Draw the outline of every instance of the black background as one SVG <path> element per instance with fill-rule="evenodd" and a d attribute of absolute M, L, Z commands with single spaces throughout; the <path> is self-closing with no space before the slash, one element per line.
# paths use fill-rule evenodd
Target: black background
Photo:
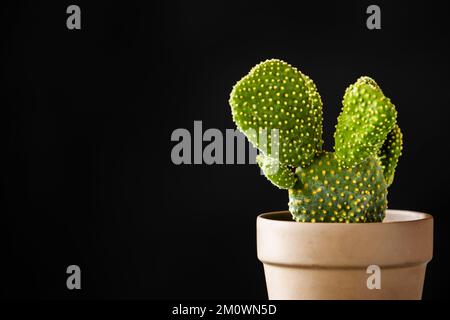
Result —
<path fill-rule="evenodd" d="M 268 58 L 281 58 L 298 67 L 315 81 L 324 102 L 324 148 L 332 150 L 334 128 L 345 88 L 363 74 L 372 76 L 397 106 L 405 147 L 389 196 L 389 207 L 429 212 L 435 216 L 435 256 L 428 269 L 424 292 L 425 299 L 449 297 L 449 218 L 447 210 L 449 177 L 448 154 L 449 48 L 448 6 L 443 2 L 376 1 L 382 11 L 382 30 L 369 31 L 366 27 L 368 1 L 253 1 L 180 1 L 123 2 L 37 1 L 3 3 L 0 20 L 2 33 L 2 53 L 1 123 L 3 142 L 1 221 L 1 296 L 7 298 L 80 298 L 265 299 L 266 295 L 262 266 L 256 259 L 255 218 L 260 212 L 287 209 L 287 193 L 275 188 L 261 176 L 256 165 L 174 165 L 171 161 L 171 132 L 177 128 L 186 128 L 193 133 L 193 120 L 203 120 L 203 128 L 234 128 L 227 100 L 232 85 L 255 64 Z M 80 265 L 82 272 L 82 291 L 66 289 L 66 267 L 72 264 Z M 82 30 L 66 29 L 66 9 L 71 3 L 81 6 Z"/>

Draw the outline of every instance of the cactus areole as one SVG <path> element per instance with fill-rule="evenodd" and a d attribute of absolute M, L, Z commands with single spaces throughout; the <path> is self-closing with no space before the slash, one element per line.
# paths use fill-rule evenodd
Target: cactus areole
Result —
<path fill-rule="evenodd" d="M 397 113 L 394 105 L 384 94 L 376 82 L 368 77 L 362 77 L 347 88 L 342 102 L 343 106 L 336 125 L 334 152 L 323 151 L 322 128 L 323 115 L 321 98 L 313 81 L 296 68 L 281 60 L 271 59 L 257 65 L 233 87 L 229 100 L 234 122 L 253 145 L 259 149 L 258 164 L 269 181 L 279 188 L 288 190 L 289 198 L 289 210 L 294 220 L 301 222 L 338 222 L 342 223 L 369 222 L 382 222 L 387 206 L 387 189 L 393 181 L 395 169 L 402 149 L 402 134 L 396 121 Z M 263 132 L 270 133 L 264 137 Z"/>

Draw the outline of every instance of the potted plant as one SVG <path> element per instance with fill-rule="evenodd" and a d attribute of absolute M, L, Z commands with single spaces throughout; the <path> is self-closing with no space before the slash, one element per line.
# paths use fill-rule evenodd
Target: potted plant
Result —
<path fill-rule="evenodd" d="M 257 219 L 257 251 L 259 260 L 263 262 L 269 299 L 421 299 L 426 266 L 432 257 L 433 235 L 433 219 L 429 214 L 407 211 L 387 210 L 387 190 L 394 178 L 394 173 L 402 148 L 402 133 L 396 121 L 397 111 L 375 81 L 368 77 L 362 77 L 347 88 L 343 100 L 343 107 L 336 127 L 334 152 L 322 151 L 322 101 L 314 82 L 307 76 L 287 63 L 280 60 L 272 59 L 258 64 L 234 86 L 230 96 L 230 102 L 233 118 L 237 126 L 259 150 L 257 161 L 266 178 L 279 188 L 289 190 L 289 210 L 262 214 Z"/>

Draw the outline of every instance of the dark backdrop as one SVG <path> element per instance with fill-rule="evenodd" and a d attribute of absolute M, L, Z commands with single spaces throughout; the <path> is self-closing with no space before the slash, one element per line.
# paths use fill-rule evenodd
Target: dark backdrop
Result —
<path fill-rule="evenodd" d="M 1 12 L 2 50 L 1 124 L 3 141 L 1 221 L 1 293 L 3 297 L 54 298 L 266 298 L 263 268 L 256 258 L 255 235 L 255 217 L 262 212 L 287 208 L 287 193 L 275 188 L 262 177 L 255 165 L 174 165 L 171 161 L 171 132 L 177 128 L 186 128 L 193 133 L 193 120 L 202 120 L 204 128 L 234 129 L 227 100 L 232 85 L 256 63 L 271 57 L 283 59 L 298 67 L 316 82 L 324 103 L 325 148 L 332 149 L 332 137 L 344 90 L 362 74 L 374 77 L 397 106 L 405 147 L 389 197 L 389 207 L 429 212 L 435 216 L 435 257 L 429 265 L 424 293 L 425 298 L 449 298 L 449 278 L 448 153 L 449 49 L 448 6 L 443 2 L 375 1 L 382 10 L 382 30 L 370 31 L 365 27 L 367 1 L 272 1 L 198 1 L 86 2 L 76 1 L 3 3 Z M 66 287 L 66 267 L 72 264 L 80 265 L 82 272 L 82 291 L 69 291 Z M 82 30 L 71 31 L 66 28 L 66 6 L 78 3 L 82 12 Z"/>

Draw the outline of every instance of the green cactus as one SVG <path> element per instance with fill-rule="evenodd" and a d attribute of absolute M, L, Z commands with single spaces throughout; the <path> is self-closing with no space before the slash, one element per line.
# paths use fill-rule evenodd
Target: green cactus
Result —
<path fill-rule="evenodd" d="M 321 148 L 323 143 L 322 137 L 322 104 L 321 99 L 312 80 L 285 62 L 278 60 L 268 60 L 252 68 L 249 74 L 240 80 L 233 88 L 230 99 L 232 110 L 233 118 L 238 127 L 256 147 L 266 154 L 278 159 L 281 163 L 292 166 L 306 166 L 311 164 L 315 155 Z M 268 139 L 261 139 L 263 130 L 268 133 Z M 271 140 L 279 135 L 278 141 Z M 275 132 L 275 136 L 269 133 Z"/>
<path fill-rule="evenodd" d="M 322 151 L 322 102 L 315 85 L 311 79 L 292 66 L 280 60 L 272 59 L 261 63 L 251 69 L 250 73 L 237 82 L 231 93 L 230 102 L 234 121 L 238 127 L 260 151 L 257 162 L 267 179 L 279 188 L 289 190 L 289 208 L 294 220 L 301 222 L 378 222 L 383 220 L 387 204 L 387 188 L 392 183 L 396 166 L 402 149 L 402 134 L 396 122 L 397 113 L 389 98 L 385 96 L 376 82 L 368 77 L 361 77 L 347 89 L 344 95 L 342 112 L 338 118 L 335 135 L 335 153 Z"/>
<path fill-rule="evenodd" d="M 286 189 L 293 188 L 297 182 L 298 178 L 294 171 L 287 166 L 280 163 L 275 159 L 264 155 L 265 154 L 259 154 L 256 159 L 265 176 L 270 180 L 273 184 L 282 189 Z"/>
<path fill-rule="evenodd" d="M 374 222 L 381 221 L 386 207 L 386 201 L 387 189 L 380 160 L 375 157 L 371 156 L 356 166 L 344 168 L 339 165 L 333 153 L 322 152 L 316 159 L 310 167 L 300 170 L 300 176 L 303 184 L 301 188 L 295 189 L 289 189 L 289 209 L 295 220 L 302 222 Z"/>
<path fill-rule="evenodd" d="M 362 77 L 346 90 L 343 101 L 343 108 L 338 120 L 335 135 L 335 150 L 337 161 L 344 166 L 354 166 L 356 165 L 371 155 L 377 155 L 383 144 L 388 134 L 395 126 L 397 113 L 393 104 L 386 98 L 381 90 L 374 80 L 367 77 Z"/>
<path fill-rule="evenodd" d="M 379 156 L 381 160 L 384 172 L 384 175 L 388 186 L 392 184 L 394 177 L 395 169 L 397 165 L 398 159 L 400 157 L 402 148 L 402 133 L 397 124 L 389 133 L 379 153 Z"/>

